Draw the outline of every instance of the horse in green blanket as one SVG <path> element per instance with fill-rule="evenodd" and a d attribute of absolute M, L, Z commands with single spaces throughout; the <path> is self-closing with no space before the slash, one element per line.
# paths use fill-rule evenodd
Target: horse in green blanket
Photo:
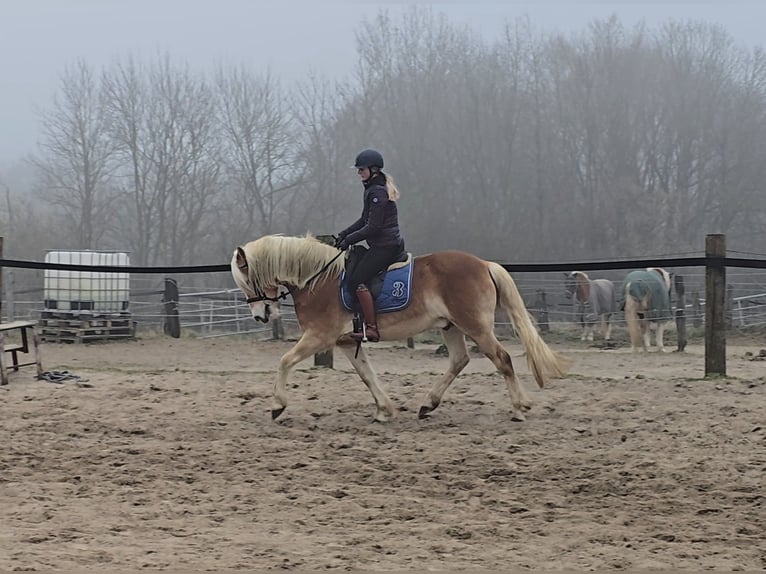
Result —
<path fill-rule="evenodd" d="M 620 294 L 620 308 L 624 310 L 627 326 L 631 341 L 631 351 L 637 352 L 640 343 L 646 353 L 650 346 L 650 323 L 656 323 L 656 345 L 659 352 L 664 352 L 663 338 L 664 330 L 673 317 L 671 307 L 670 295 L 671 285 L 670 274 L 662 268 L 646 268 L 648 269 L 631 271 L 623 282 Z"/>

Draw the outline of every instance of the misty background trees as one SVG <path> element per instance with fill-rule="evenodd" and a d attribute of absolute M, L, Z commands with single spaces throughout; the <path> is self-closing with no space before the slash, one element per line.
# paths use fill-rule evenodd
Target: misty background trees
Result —
<path fill-rule="evenodd" d="M 725 232 L 730 248 L 762 252 L 766 234 L 766 147 L 766 58 L 762 50 L 738 47 L 724 29 L 705 23 L 671 22 L 656 28 L 626 27 L 616 18 L 596 21 L 576 35 L 537 32 L 526 20 L 509 23 L 502 39 L 490 42 L 432 10 L 414 7 L 403 19 L 392 19 L 383 12 L 361 28 L 377 32 L 358 35 L 356 74 L 348 81 L 310 76 L 295 85 L 283 85 L 277 73 L 222 64 L 208 74 L 165 53 L 143 62 L 129 55 L 100 70 L 81 60 L 62 71 L 58 92 L 49 107 L 40 111 L 40 146 L 24 167 L 0 174 L 3 199 L 0 220 L 6 256 L 41 259 L 47 249 L 126 249 L 135 265 L 226 263 L 234 247 L 266 233 L 333 233 L 348 225 L 361 211 L 361 186 L 350 164 L 361 147 L 379 148 L 401 190 L 400 217 L 408 248 L 417 253 L 456 247 L 498 261 L 553 261 L 700 252 L 706 233 Z"/>

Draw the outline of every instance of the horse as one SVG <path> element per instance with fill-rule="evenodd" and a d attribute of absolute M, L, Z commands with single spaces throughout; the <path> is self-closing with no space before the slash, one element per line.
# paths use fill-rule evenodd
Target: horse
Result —
<path fill-rule="evenodd" d="M 656 345 L 659 352 L 664 352 L 663 336 L 665 328 L 672 319 L 670 296 L 671 290 L 671 276 L 667 271 L 661 268 L 650 267 L 643 270 L 630 271 L 622 283 L 620 307 L 624 310 L 627 326 L 631 341 L 631 351 L 638 352 L 640 342 L 644 351 L 648 353 L 650 345 L 650 323 L 656 323 Z"/>
<path fill-rule="evenodd" d="M 506 311 L 525 349 L 527 362 L 538 386 L 543 389 L 547 376 L 564 376 L 569 360 L 550 349 L 540 336 L 513 279 L 500 265 L 461 251 L 441 251 L 412 258 L 411 302 L 404 310 L 378 315 L 381 340 L 402 340 L 424 331 L 437 328 L 441 330 L 449 355 L 449 365 L 445 374 L 434 383 L 421 402 L 417 417 L 425 418 L 438 407 L 447 388 L 470 361 L 465 336 L 470 337 L 504 377 L 511 400 L 512 421 L 523 421 L 532 403 L 517 379 L 510 356 L 494 335 L 495 308 L 498 304 Z M 298 363 L 316 353 L 339 347 L 347 357 L 371 394 L 376 406 L 374 421 L 384 422 L 393 418 L 396 410 L 391 400 L 381 388 L 363 347 L 351 338 L 353 314 L 342 304 L 340 278 L 344 268 L 343 252 L 309 235 L 303 236 L 266 235 L 236 248 L 231 259 L 231 271 L 236 284 L 246 297 L 253 317 L 257 322 L 267 322 L 271 316 L 276 316 L 271 304 L 281 297 L 280 290 L 285 288 L 291 294 L 302 335 L 296 344 L 281 357 L 272 395 L 271 412 L 272 419 L 279 417 L 287 406 L 286 386 L 290 370 Z"/>
<path fill-rule="evenodd" d="M 581 341 L 594 341 L 594 326 L 596 321 L 600 321 L 600 325 L 606 341 L 611 340 L 611 315 L 617 311 L 615 283 L 607 279 L 590 279 L 586 273 L 579 271 L 565 273 L 565 294 L 568 299 L 574 298 L 578 305 L 578 317 L 582 326 Z"/>

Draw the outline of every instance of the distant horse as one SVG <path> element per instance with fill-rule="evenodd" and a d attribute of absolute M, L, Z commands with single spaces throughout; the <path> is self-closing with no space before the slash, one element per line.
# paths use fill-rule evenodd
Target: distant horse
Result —
<path fill-rule="evenodd" d="M 664 352 L 663 334 L 665 328 L 672 319 L 671 303 L 670 299 L 671 283 L 670 273 L 660 268 L 648 268 L 644 270 L 630 271 L 623 282 L 621 290 L 621 307 L 624 311 L 631 342 L 631 348 L 633 352 L 637 352 L 640 343 L 646 353 L 650 346 L 650 335 L 649 331 L 650 323 L 656 323 L 656 345 L 659 352 Z"/>
<path fill-rule="evenodd" d="M 543 387 L 546 375 L 563 376 L 567 361 L 549 348 L 539 335 L 511 276 L 500 265 L 460 251 L 444 251 L 416 257 L 413 262 L 410 303 L 403 310 L 379 315 L 378 324 L 382 340 L 402 340 L 429 329 L 440 328 L 449 353 L 448 371 L 435 382 L 422 401 L 418 415 L 422 418 L 438 407 L 447 388 L 469 362 L 465 334 L 471 338 L 504 376 L 511 400 L 513 420 L 523 420 L 532 403 L 517 380 L 510 356 L 496 338 L 494 332 L 495 307 L 499 304 L 507 312 L 525 348 L 527 361 L 538 387 Z M 345 354 L 371 393 L 376 405 L 375 421 L 386 421 L 394 416 L 396 409 L 387 395 L 380 387 L 363 348 L 358 349 L 351 335 L 353 314 L 343 306 L 339 280 L 345 264 L 338 250 L 310 236 L 296 237 L 268 235 L 239 247 L 234 252 L 231 262 L 233 278 L 246 297 L 255 321 L 266 322 L 272 312 L 270 303 L 277 299 L 280 286 L 286 287 L 292 295 L 298 320 L 303 332 L 302 338 L 280 359 L 277 380 L 273 387 L 272 418 L 277 418 L 287 406 L 286 385 L 289 371 L 298 363 L 316 353 L 338 346 Z"/>
<path fill-rule="evenodd" d="M 605 341 L 611 340 L 611 315 L 617 311 L 615 284 L 608 279 L 590 279 L 586 273 L 578 271 L 565 274 L 565 293 L 568 298 L 573 298 L 578 304 L 578 318 L 582 326 L 581 340 L 594 341 L 594 325 L 599 320 Z"/>

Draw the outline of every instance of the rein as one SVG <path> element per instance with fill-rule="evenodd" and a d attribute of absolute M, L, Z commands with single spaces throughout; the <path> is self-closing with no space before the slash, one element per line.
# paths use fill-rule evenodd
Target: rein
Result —
<path fill-rule="evenodd" d="M 337 254 L 319 271 L 313 275 L 310 279 L 306 281 L 306 285 L 307 284 L 314 280 L 328 269 L 332 263 L 340 257 L 346 250 L 339 250 L 338 254 Z"/>

